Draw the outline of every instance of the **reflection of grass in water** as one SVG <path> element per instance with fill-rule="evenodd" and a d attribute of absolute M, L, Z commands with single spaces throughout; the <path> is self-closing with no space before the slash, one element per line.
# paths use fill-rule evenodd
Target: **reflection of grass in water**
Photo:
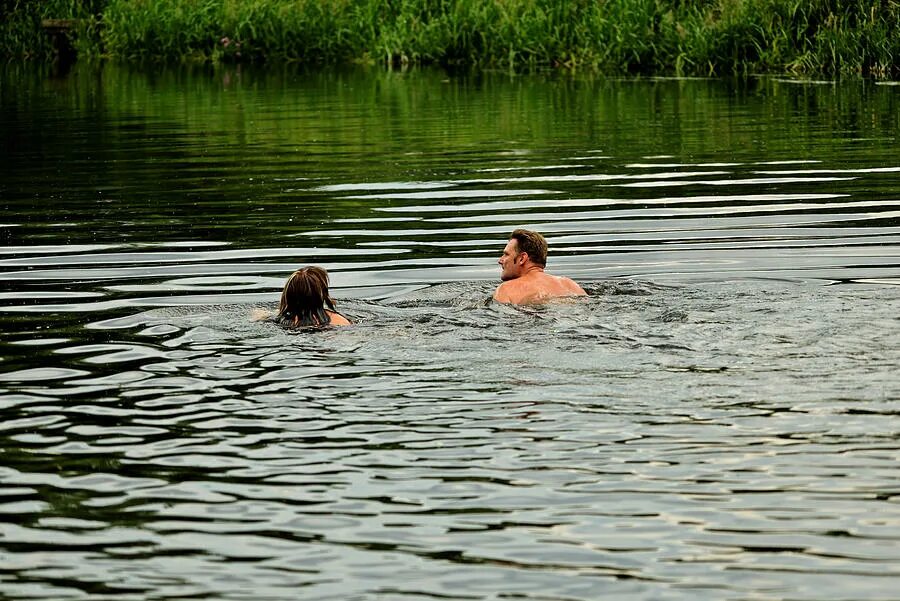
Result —
<path fill-rule="evenodd" d="M 404 74 L 362 68 L 324 72 L 286 66 L 256 70 L 231 66 L 166 68 L 135 70 L 108 65 L 101 73 L 87 65 L 78 65 L 69 76 L 70 85 L 61 93 L 45 78 L 17 65 L 3 67 L 0 77 L 14 83 L 23 104 L 38 95 L 59 110 L 80 114 L 100 107 L 112 117 L 130 120 L 132 128 L 158 127 L 193 136 L 200 142 L 169 148 L 188 162 L 215 152 L 245 152 L 251 159 L 260 149 L 279 154 L 283 167 L 276 177 L 309 176 L 315 181 L 274 181 L 278 203 L 316 188 L 316 171 L 296 156 L 312 148 L 322 155 L 366 156 L 417 151 L 421 163 L 434 166 L 434 178 L 456 177 L 461 159 L 471 156 L 475 167 L 506 165 L 515 158 L 500 157 L 500 149 L 554 149 L 562 140 L 579 149 L 601 145 L 610 157 L 658 148 L 682 161 L 682 153 L 705 157 L 763 145 L 771 158 L 801 158 L 814 149 L 816 159 L 829 159 L 830 144 L 843 153 L 845 141 L 834 137 L 812 140 L 823 122 L 831 128 L 892 137 L 897 124 L 896 96 L 891 87 L 786 85 L 779 80 L 762 79 L 732 87 L 725 82 L 665 80 L 623 82 L 605 79 L 582 80 L 547 76 L 512 78 L 499 74 L 455 78 L 448 83 L 437 69 Z M 334 161 L 327 174 L 345 168 L 348 183 L 409 180 L 406 162 L 375 160 L 363 163 Z M 740 127 L 722 108 L 734 95 L 764 98 L 767 116 L 752 127 Z M 216 194 L 259 197 L 260 180 L 248 169 Z M 130 143 L 136 129 L 121 128 L 96 133 L 107 152 L 119 153 L 118 145 Z M 368 216 L 371 201 L 341 192 L 328 195 L 358 209 L 341 217 Z M 153 174 L 153 189 L 178 178 L 176 174 Z M 134 171 L 122 174 L 122 185 L 134 188 Z M 122 167 L 115 161 L 107 166 L 114 181 Z M 536 160 L 524 155 L 522 168 L 540 167 Z M 272 105 L 291 118 L 272 119 Z M 470 153 L 450 165 L 452 153 Z M 121 159 L 130 158 L 130 149 L 123 149 Z M 480 162 L 485 155 L 494 162 Z"/>
<path fill-rule="evenodd" d="M 607 0 L 603 2 L 548 0 L 449 0 L 444 2 L 359 0 L 101 0 L 87 3 L 74 0 L 54 0 L 42 3 L 14 3 L 12 25 L 3 28 L 0 50 L 13 55 L 31 51 L 46 53 L 46 43 L 33 31 L 36 17 L 76 17 L 103 10 L 103 39 L 106 51 L 117 58 L 235 60 L 274 58 L 311 62 L 361 60 L 392 64 L 431 63 L 513 67 L 560 66 L 622 72 L 668 72 L 699 74 L 765 71 L 839 74 L 862 73 L 885 77 L 896 71 L 896 58 L 900 49 L 900 7 L 897 3 L 865 2 L 758 0 L 687 0 L 675 3 L 652 0 Z M 100 49 L 96 35 L 88 35 L 96 54 Z"/>

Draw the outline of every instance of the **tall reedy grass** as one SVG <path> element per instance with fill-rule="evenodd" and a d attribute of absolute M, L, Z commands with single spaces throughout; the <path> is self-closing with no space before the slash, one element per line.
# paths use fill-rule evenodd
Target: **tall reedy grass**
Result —
<path fill-rule="evenodd" d="M 178 61 L 277 60 L 330 63 L 352 61 L 379 62 L 391 65 L 435 64 L 530 69 L 553 67 L 618 72 L 695 75 L 775 72 L 837 76 L 851 74 L 891 77 L 900 74 L 900 0 L 568 0 L 92 0 L 104 4 L 102 38 L 107 56 L 131 60 Z M 49 0 L 28 5 L 53 5 L 62 13 L 89 0 Z M 43 50 L 45 39 L 15 43 Z M 87 52 L 101 52 L 98 44 Z M 0 49 L 9 56 L 8 44 Z"/>
<path fill-rule="evenodd" d="M 76 23 L 72 37 L 73 46 L 80 55 L 95 56 L 100 54 L 100 44 L 99 29 L 100 16 L 106 4 L 106 0 L 0 0 L 0 58 L 4 57 L 8 60 L 22 59 L 49 60 L 54 57 L 54 48 L 50 38 L 42 28 L 41 23 L 44 19 L 73 19 Z"/>
<path fill-rule="evenodd" d="M 676 69 L 685 72 L 732 73 L 752 71 L 771 72 L 818 73 L 833 76 L 852 73 L 885 77 L 897 74 L 900 69 L 900 4 L 894 0 L 866 1 L 849 3 L 836 0 L 719 0 L 709 4 L 701 10 L 696 6 L 685 14 L 677 27 L 680 37 Z"/>

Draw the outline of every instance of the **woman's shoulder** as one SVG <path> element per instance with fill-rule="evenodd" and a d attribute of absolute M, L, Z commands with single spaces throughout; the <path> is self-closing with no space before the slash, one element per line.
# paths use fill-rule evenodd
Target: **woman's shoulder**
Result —
<path fill-rule="evenodd" d="M 328 315 L 330 324 L 340 326 L 349 325 L 353 324 L 345 317 L 339 313 L 330 310 L 326 310 L 326 314 Z"/>
<path fill-rule="evenodd" d="M 268 310 L 260 308 L 252 308 L 250 312 L 250 321 L 265 321 L 274 320 L 275 314 Z"/>

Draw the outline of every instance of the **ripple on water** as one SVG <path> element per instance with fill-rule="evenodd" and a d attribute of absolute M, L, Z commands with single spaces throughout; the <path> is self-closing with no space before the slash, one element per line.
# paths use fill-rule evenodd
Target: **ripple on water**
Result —
<path fill-rule="evenodd" d="M 817 599 L 823 573 L 842 597 L 849 578 L 875 597 L 896 576 L 898 515 L 892 495 L 897 447 L 890 420 L 897 411 L 895 287 L 771 281 L 666 285 L 640 280 L 604 280 L 587 284 L 588 299 L 520 309 L 491 303 L 492 283 L 462 281 L 401 292 L 380 301 L 347 298 L 339 304 L 357 325 L 319 332 L 288 331 L 269 323 L 250 322 L 240 305 L 199 305 L 153 309 L 93 324 L 93 331 L 138 336 L 141 344 L 69 342 L 55 355 L 63 367 L 27 371 L 4 379 L 5 434 L 25 452 L 1 471 L 7 494 L 0 511 L 19 517 L 2 528 L 6 549 L 16 549 L 16 573 L 41 574 L 48 554 L 66 587 L 87 577 L 62 558 L 84 560 L 94 577 L 129 590 L 156 590 L 175 597 L 189 590 L 151 577 L 155 571 L 191 579 L 193 590 L 240 599 L 227 573 L 247 585 L 264 581 L 275 598 L 300 585 L 313 597 L 394 590 L 416 597 L 454 588 L 454 599 L 552 589 L 571 598 L 592 598 L 598 581 L 618 595 L 687 597 L 716 587 L 740 594 L 758 594 L 761 579 Z M 139 349 L 124 371 L 105 357 Z M 339 586 L 327 576 L 337 568 L 350 575 Z M 49 467 L 64 456 L 68 468 L 57 475 Z M 128 572 L 127 587 L 114 574 Z"/>
<path fill-rule="evenodd" d="M 892 96 L 865 92 L 879 103 L 852 101 L 844 87 L 795 85 L 714 93 L 719 83 L 663 80 L 599 83 L 480 79 L 466 103 L 454 76 L 419 95 L 415 73 L 391 74 L 374 82 L 338 73 L 313 92 L 314 73 L 275 85 L 243 68 L 192 79 L 192 103 L 184 104 L 184 78 L 105 77 L 91 100 L 66 92 L 68 79 L 8 88 L 15 108 L 0 112 L 13 138 L 0 165 L 8 244 L 0 249 L 0 313 L 5 335 L 0 378 L 0 577 L 3 597 L 13 599 L 550 599 L 888 599 L 900 583 L 900 512 L 898 508 L 898 240 Z M 582 281 L 589 298 L 533 308 L 493 304 L 497 257 L 511 229 L 523 226 L 543 230 L 551 244 L 551 270 Z M 252 308 L 272 309 L 286 274 L 310 262 L 325 266 L 350 328 L 295 331 L 248 319 Z M 20 116 L 40 103 L 40 119 L 27 127 Z M 202 100 L 207 78 L 215 81 L 210 103 Z"/>

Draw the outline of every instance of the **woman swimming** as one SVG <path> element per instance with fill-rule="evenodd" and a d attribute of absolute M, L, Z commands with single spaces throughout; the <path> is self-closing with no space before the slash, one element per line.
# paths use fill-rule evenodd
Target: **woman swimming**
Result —
<path fill-rule="evenodd" d="M 329 278 L 325 269 L 314 266 L 298 269 L 289 277 L 284 286 L 280 301 L 277 315 L 273 319 L 282 325 L 297 326 L 351 325 L 351 322 L 336 310 L 334 300 L 329 293 Z"/>

